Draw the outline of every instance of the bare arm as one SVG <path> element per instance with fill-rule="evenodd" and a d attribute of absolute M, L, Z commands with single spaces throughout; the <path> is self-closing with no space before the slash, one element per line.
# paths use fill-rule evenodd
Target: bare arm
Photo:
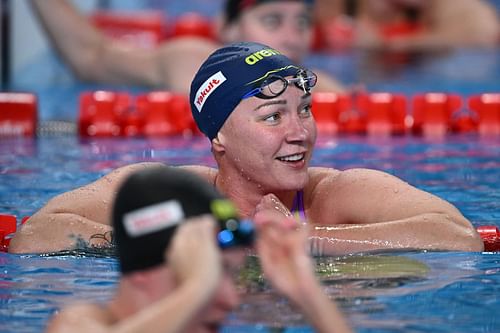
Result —
<path fill-rule="evenodd" d="M 345 88 L 342 84 L 327 73 L 319 70 L 314 69 L 313 71 L 317 74 L 318 78 L 318 81 L 316 86 L 313 91 L 326 92 L 332 92 L 341 93 L 346 92 Z"/>
<path fill-rule="evenodd" d="M 429 3 L 428 12 L 423 19 L 427 22 L 426 31 L 412 36 L 397 38 L 387 41 L 386 47 L 395 50 L 433 50 L 454 47 L 491 47 L 497 45 L 500 35 L 500 24 L 495 9 L 486 2 L 479 0 L 459 0 L 451 2 L 446 0 L 436 0 Z"/>
<path fill-rule="evenodd" d="M 296 222 L 291 218 L 286 218 L 279 212 L 275 210 L 261 210 L 254 216 L 258 232 L 257 249 L 265 277 L 270 280 L 274 287 L 287 297 L 297 306 L 318 333 L 352 332 L 347 323 L 337 308 L 336 304 L 325 295 L 314 273 L 313 263 L 306 251 L 307 229 L 296 229 Z"/>
<path fill-rule="evenodd" d="M 419 249 L 469 251 L 481 251 L 483 247 L 482 241 L 472 225 L 453 205 L 431 194 L 413 187 L 397 178 L 382 172 L 364 169 L 354 169 L 339 173 L 332 177 L 326 176 L 316 189 L 316 193 L 324 193 L 328 191 L 333 195 L 314 198 L 309 218 L 319 225 L 312 226 L 311 235 L 311 247 L 314 254 L 339 254 L 386 249 Z"/>
<path fill-rule="evenodd" d="M 13 253 L 31 253 L 50 252 L 92 246 L 110 246 L 106 239 L 111 239 L 109 233 L 111 229 L 109 221 L 112 202 L 118 187 L 128 174 L 139 169 L 157 164 L 151 163 L 143 163 L 126 166 L 118 169 L 92 183 L 69 192 L 64 193 L 53 198 L 27 221 L 14 235 L 8 250 Z"/>
<path fill-rule="evenodd" d="M 32 5 L 40 20 L 58 51 L 80 79 L 95 82 L 140 85 L 163 88 L 188 93 L 191 80 L 202 61 L 215 49 L 216 45 L 209 41 L 192 37 L 180 38 L 166 42 L 154 49 L 143 49 L 130 44 L 110 39 L 93 26 L 85 16 L 80 13 L 68 2 L 64 0 L 33 0 Z"/>

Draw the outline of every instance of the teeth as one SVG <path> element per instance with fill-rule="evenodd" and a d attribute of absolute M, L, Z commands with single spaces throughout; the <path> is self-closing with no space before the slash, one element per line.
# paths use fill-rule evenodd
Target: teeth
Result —
<path fill-rule="evenodd" d="M 304 158 L 304 154 L 296 154 L 294 155 L 288 156 L 279 158 L 280 160 L 289 162 L 293 162 L 301 160 Z"/>

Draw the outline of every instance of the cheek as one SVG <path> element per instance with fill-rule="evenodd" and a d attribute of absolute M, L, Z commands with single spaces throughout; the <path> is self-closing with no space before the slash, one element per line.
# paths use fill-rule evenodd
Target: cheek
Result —
<path fill-rule="evenodd" d="M 240 31 L 240 34 L 241 40 L 248 41 L 257 41 L 264 44 L 268 44 L 267 41 L 271 39 L 267 36 L 269 36 L 269 32 L 262 28 L 262 26 L 258 24 L 254 24 L 256 25 L 244 25 Z"/>

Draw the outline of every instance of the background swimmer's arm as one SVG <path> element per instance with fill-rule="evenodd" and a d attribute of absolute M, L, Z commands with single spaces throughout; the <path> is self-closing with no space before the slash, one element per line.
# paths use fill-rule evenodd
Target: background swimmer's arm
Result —
<path fill-rule="evenodd" d="M 68 2 L 64 0 L 33 0 L 32 5 L 40 20 L 58 51 L 80 79 L 105 83 L 118 83 L 139 84 L 153 86 L 158 86 L 161 81 L 160 72 L 157 67 L 157 56 L 154 52 L 111 40 L 94 27 L 89 20 Z"/>
<path fill-rule="evenodd" d="M 318 92 L 328 92 L 345 93 L 346 89 L 339 81 L 335 80 L 332 76 L 327 73 L 320 70 L 314 69 L 312 70 L 317 74 L 318 78 L 318 81 L 316 86 L 313 91 Z"/>
<path fill-rule="evenodd" d="M 254 217 L 258 234 L 256 246 L 265 278 L 269 280 L 275 288 L 288 298 L 304 315 L 318 333 L 352 332 L 344 318 L 337 308 L 336 304 L 327 297 L 315 275 L 313 263 L 306 251 L 307 235 L 307 229 L 296 229 L 297 223 L 292 217 L 287 217 L 275 210 L 259 210 Z"/>
<path fill-rule="evenodd" d="M 483 47 L 496 45 L 500 36 L 500 24 L 495 9 L 489 3 L 479 0 L 457 0 L 452 2 L 446 1 L 435 1 L 429 4 L 429 9 L 426 17 L 427 23 L 426 30 L 418 34 L 393 38 L 386 41 L 385 46 L 391 50 L 414 51 L 439 50 L 445 48 L 478 46 Z"/>
<path fill-rule="evenodd" d="M 32 5 L 56 48 L 78 77 L 83 80 L 106 83 L 141 85 L 153 87 L 160 87 L 184 93 L 188 92 L 192 78 L 201 63 L 216 48 L 213 42 L 197 38 L 180 38 L 166 42 L 154 49 L 144 49 L 128 43 L 117 41 L 106 36 L 90 23 L 88 19 L 80 13 L 68 2 L 64 0 L 33 0 Z"/>
<path fill-rule="evenodd" d="M 451 204 L 429 193 L 420 190 L 391 175 L 379 171 L 363 169 L 353 169 L 341 172 L 334 177 L 327 177 L 316 186 L 315 193 L 323 195 L 312 198 L 312 204 L 309 214 L 310 219 L 321 226 L 316 226 L 311 234 L 311 248 L 314 254 L 339 254 L 387 249 L 419 249 L 469 251 L 482 251 L 483 243 L 471 223 Z M 332 195 L 325 196 L 325 192 Z"/>
<path fill-rule="evenodd" d="M 13 253 L 36 253 L 49 252 L 94 246 L 109 246 L 110 234 L 109 217 L 110 219 L 112 201 L 119 185 L 131 173 L 142 168 L 157 165 L 157 163 L 141 163 L 123 167 L 115 170 L 103 177 L 92 183 L 69 192 L 64 193 L 53 198 L 27 221 L 15 234 L 9 247 L 9 251 Z"/>

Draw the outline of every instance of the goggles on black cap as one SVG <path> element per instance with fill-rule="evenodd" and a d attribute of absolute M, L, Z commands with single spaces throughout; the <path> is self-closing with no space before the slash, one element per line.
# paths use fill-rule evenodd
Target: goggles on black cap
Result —
<path fill-rule="evenodd" d="M 296 75 L 290 79 L 285 78 L 279 75 L 273 74 L 268 76 L 262 80 L 259 86 L 253 89 L 244 95 L 241 99 L 246 99 L 254 96 L 263 99 L 271 99 L 280 96 L 292 82 L 297 87 L 303 90 L 304 94 L 309 94 L 311 90 L 317 83 L 317 75 L 310 70 L 300 68 Z"/>
<path fill-rule="evenodd" d="M 217 220 L 220 228 L 217 235 L 217 240 L 220 248 L 224 249 L 239 246 L 252 246 L 254 239 L 254 225 L 252 221 L 246 219 L 240 220 L 237 216 L 237 211 L 234 205 L 228 199 L 215 199 L 209 204 L 213 215 Z"/>

